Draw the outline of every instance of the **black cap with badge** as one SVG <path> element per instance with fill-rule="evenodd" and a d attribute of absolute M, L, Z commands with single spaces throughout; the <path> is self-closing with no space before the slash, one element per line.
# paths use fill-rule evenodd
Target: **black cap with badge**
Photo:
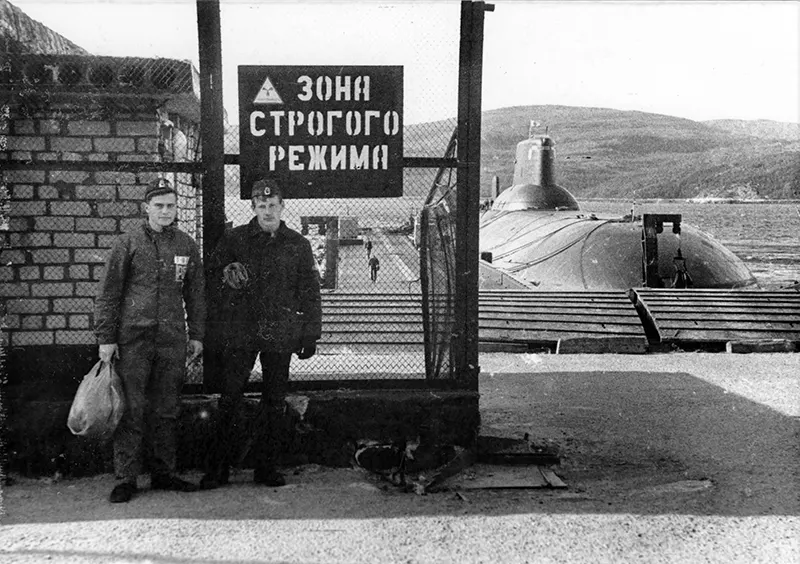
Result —
<path fill-rule="evenodd" d="M 152 198 L 158 196 L 172 193 L 173 194 L 177 194 L 175 190 L 167 179 L 163 178 L 155 178 L 149 185 L 145 192 L 144 199 L 146 203 Z"/>
<path fill-rule="evenodd" d="M 282 199 L 283 195 L 281 188 L 273 179 L 262 179 L 254 182 L 251 193 L 251 198 L 267 198 L 276 196 Z"/>

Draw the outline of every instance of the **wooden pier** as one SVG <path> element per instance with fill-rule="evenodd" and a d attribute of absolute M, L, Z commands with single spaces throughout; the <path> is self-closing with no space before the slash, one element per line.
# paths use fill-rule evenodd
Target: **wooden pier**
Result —
<path fill-rule="evenodd" d="M 800 292 L 794 290 L 776 291 L 706 289 L 689 289 L 685 290 L 642 288 L 630 290 L 631 301 L 637 308 L 647 330 L 651 343 L 659 343 L 681 348 L 692 348 L 704 350 L 744 350 L 750 346 L 754 351 L 796 351 L 800 338 Z"/>
<path fill-rule="evenodd" d="M 800 291 L 679 290 L 639 288 L 628 290 L 565 292 L 541 292 L 518 290 L 489 290 L 479 292 L 479 336 L 481 349 L 487 351 L 579 353 L 614 353 L 633 354 L 677 349 L 740 352 L 797 351 L 800 347 Z M 322 354 L 356 353 L 389 354 L 395 352 L 421 353 L 423 345 L 421 295 L 417 293 L 360 293 L 331 292 L 323 294 L 323 335 L 319 345 Z"/>
<path fill-rule="evenodd" d="M 479 292 L 479 340 L 485 350 L 510 350 L 505 345 L 517 345 L 529 350 L 549 350 L 562 353 L 573 352 L 602 352 L 647 353 L 648 342 L 638 315 L 625 291 L 547 292 L 536 292 L 513 290 L 492 290 Z"/>

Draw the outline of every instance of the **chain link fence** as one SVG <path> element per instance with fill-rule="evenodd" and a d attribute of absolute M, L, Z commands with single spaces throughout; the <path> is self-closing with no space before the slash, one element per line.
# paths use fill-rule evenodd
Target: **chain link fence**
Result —
<path fill-rule="evenodd" d="M 450 345 L 454 326 L 455 268 L 455 243 L 456 239 L 455 220 L 457 209 L 457 172 L 451 168 L 441 168 L 437 174 L 419 218 L 418 235 L 418 245 L 420 256 L 423 305 L 423 319 L 427 341 L 425 361 L 428 377 L 434 379 L 451 377 L 453 366 L 450 357 Z M 456 154 L 456 129 L 454 131 L 445 156 L 454 158 Z"/>
<path fill-rule="evenodd" d="M 404 196 L 399 198 L 352 199 L 313 199 L 287 200 L 283 217 L 288 226 L 302 233 L 311 241 L 319 269 L 323 301 L 323 333 L 317 357 L 293 364 L 292 376 L 293 380 L 345 379 L 390 380 L 423 378 L 426 373 L 423 288 L 421 283 L 420 250 L 428 245 L 427 235 L 420 236 L 422 211 L 426 201 L 424 193 L 430 191 L 442 175 L 437 169 L 408 168 L 404 172 Z M 251 201 L 239 199 L 239 168 L 231 165 L 226 167 L 226 225 L 232 227 L 245 224 L 253 218 Z M 453 259 L 452 250 L 442 249 L 429 256 L 427 265 L 441 271 L 448 268 L 441 261 Z M 236 147 L 238 131 L 227 137 L 226 148 Z M 436 290 L 452 291 L 453 287 L 436 284 Z M 451 300 L 440 302 L 439 310 L 453 305 Z M 455 182 L 455 169 L 447 175 L 448 181 Z M 437 156 L 443 156 L 447 146 L 445 142 Z M 454 247 L 455 239 L 450 238 L 446 244 Z M 453 120 L 439 127 L 453 127 Z"/>
<path fill-rule="evenodd" d="M 6 41 L 0 54 L 0 101 L 6 114 L 2 145 L 4 210 L 0 272 L 6 344 L 12 347 L 71 345 L 93 345 L 93 300 L 108 249 L 116 236 L 142 221 L 141 201 L 146 184 L 157 175 L 171 180 L 179 188 L 179 226 L 203 244 L 200 169 L 200 110 L 197 72 L 189 62 L 168 59 L 32 53 L 23 46 Z M 287 199 L 284 221 L 309 239 L 316 255 L 323 295 L 323 336 L 314 359 L 293 362 L 292 379 L 299 382 L 351 380 L 376 381 L 416 380 L 451 377 L 447 346 L 453 310 L 454 187 L 456 170 L 414 167 L 414 158 L 453 156 L 451 138 L 456 120 L 459 4 L 419 7 L 415 13 L 437 19 L 444 33 L 416 39 L 415 48 L 398 55 L 389 41 L 393 27 L 374 25 L 367 10 L 341 5 L 371 33 L 371 53 L 353 56 L 372 64 L 403 65 L 405 74 L 404 187 L 401 198 Z M 250 200 L 240 200 L 239 165 L 225 165 L 225 220 L 228 227 L 246 224 L 253 216 Z M 239 154 L 237 124 L 226 125 L 225 150 L 229 162 Z M 409 121 L 408 116 L 437 110 L 449 119 Z M 425 353 L 425 325 L 432 329 L 434 352 Z M 319 22 L 319 36 L 325 35 L 324 22 Z M 453 77 L 443 89 L 441 77 Z M 200 373 L 189 375 L 198 384 Z"/>
<path fill-rule="evenodd" d="M 452 286 L 441 278 L 440 273 L 452 269 L 454 239 L 454 224 L 449 226 L 449 239 L 424 229 L 426 194 L 446 178 L 451 192 L 447 200 L 454 204 L 455 168 L 443 174 L 435 169 L 408 168 L 404 172 L 404 196 L 399 198 L 287 200 L 283 217 L 288 226 L 305 235 L 312 245 L 320 274 L 323 306 L 323 334 L 316 357 L 293 364 L 292 379 L 300 381 L 338 379 L 388 380 L 434 378 L 425 359 L 424 290 L 445 293 L 436 297 L 439 347 L 446 331 L 441 330 L 443 318 L 452 319 Z M 226 166 L 226 226 L 231 227 L 245 224 L 253 218 L 251 201 L 239 199 L 239 166 Z M 429 278 L 435 282 L 423 289 L 420 264 L 436 270 Z M 437 363 L 436 376 L 449 375 L 449 363 Z M 436 245 L 422 264 L 419 255 L 430 243 Z M 228 136 L 226 148 L 236 147 L 236 132 Z M 454 221 L 454 217 L 440 212 L 439 223 Z M 436 127 L 452 129 L 455 119 Z M 444 142 L 437 156 L 444 156 L 448 145 Z"/>
<path fill-rule="evenodd" d="M 419 237 L 420 219 L 428 195 L 440 175 L 436 168 L 417 168 L 413 166 L 413 157 L 444 157 L 456 121 L 457 93 L 457 57 L 430 57 L 431 53 L 458 52 L 459 5 L 454 3 L 443 9 L 429 10 L 419 6 L 416 15 L 428 14 L 440 18 L 441 29 L 451 29 L 452 33 L 429 37 L 404 56 L 385 39 L 397 32 L 390 27 L 380 28 L 370 17 L 370 11 L 341 6 L 361 30 L 370 47 L 369 63 L 403 65 L 405 80 L 405 116 L 421 113 L 420 108 L 435 108 L 445 98 L 452 111 L 450 119 L 404 124 L 404 156 L 410 165 L 403 170 L 403 197 L 384 198 L 287 199 L 283 218 L 289 227 L 303 233 L 312 244 L 320 273 L 323 307 L 323 332 L 316 356 L 309 360 L 292 362 L 292 380 L 299 382 L 340 379 L 374 381 L 415 380 L 434 376 L 426 368 L 423 287 L 421 283 L 420 249 L 428 243 Z M 225 219 L 229 226 L 245 225 L 253 216 L 250 200 L 240 200 L 239 168 L 231 165 L 225 167 Z M 229 155 L 239 155 L 237 125 L 226 130 L 225 153 Z M 448 92 L 438 87 L 442 76 L 453 76 Z M 438 253 L 432 262 L 437 266 L 452 254 Z M 449 365 L 444 363 L 442 373 L 447 378 Z M 357 65 L 363 61 L 334 61 Z M 453 303 L 445 299 L 439 310 Z M 226 47 L 223 35 L 223 54 Z"/>

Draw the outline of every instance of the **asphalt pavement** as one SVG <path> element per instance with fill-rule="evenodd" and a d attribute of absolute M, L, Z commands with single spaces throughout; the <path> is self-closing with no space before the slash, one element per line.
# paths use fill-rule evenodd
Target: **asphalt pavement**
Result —
<path fill-rule="evenodd" d="M 249 471 L 234 473 L 233 484 L 219 490 L 186 494 L 143 490 L 131 503 L 111 505 L 106 500 L 113 477 L 18 479 L 3 489 L 0 562 L 250 563 L 541 562 L 800 562 L 800 355 L 788 353 L 738 355 L 721 353 L 678 353 L 643 355 L 481 354 L 482 434 L 529 438 L 557 449 L 562 463 L 552 469 L 567 483 L 567 489 L 463 489 L 459 486 L 477 475 L 503 477 L 503 467 L 476 466 L 464 471 L 443 491 L 423 496 L 402 492 L 378 477 L 359 470 L 305 466 L 287 469 L 288 486 L 270 489 L 253 485 Z"/>

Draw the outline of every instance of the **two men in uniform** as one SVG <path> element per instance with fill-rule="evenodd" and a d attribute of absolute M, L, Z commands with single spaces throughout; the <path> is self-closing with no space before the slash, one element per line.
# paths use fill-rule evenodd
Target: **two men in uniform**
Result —
<path fill-rule="evenodd" d="M 176 476 L 177 415 L 188 353 L 190 362 L 202 353 L 206 318 L 205 279 L 198 247 L 191 237 L 174 226 L 177 210 L 177 194 L 166 179 L 156 179 L 145 191 L 144 206 L 147 218 L 139 228 L 117 238 L 106 262 L 106 271 L 99 285 L 95 308 L 95 328 L 101 361 L 115 362 L 125 389 L 127 408 L 113 438 L 115 473 L 120 481 L 111 492 L 110 502 L 128 502 L 138 490 L 137 479 L 142 470 L 145 445 L 150 446 L 148 460 L 152 488 L 192 492 L 199 487 Z M 313 356 L 321 331 L 321 305 L 318 275 L 310 243 L 280 219 L 285 205 L 280 187 L 272 181 L 259 181 L 253 185 L 252 204 L 255 216 L 248 225 L 235 228 L 220 241 L 207 267 L 213 280 L 223 280 L 223 386 L 217 427 L 200 488 L 211 489 L 227 483 L 241 431 L 237 424 L 245 387 L 256 357 L 260 358 L 263 374 L 260 415 L 253 430 L 255 482 L 281 486 L 285 480 L 275 469 L 275 455 L 280 445 L 280 430 L 292 353 L 303 359 Z"/>

